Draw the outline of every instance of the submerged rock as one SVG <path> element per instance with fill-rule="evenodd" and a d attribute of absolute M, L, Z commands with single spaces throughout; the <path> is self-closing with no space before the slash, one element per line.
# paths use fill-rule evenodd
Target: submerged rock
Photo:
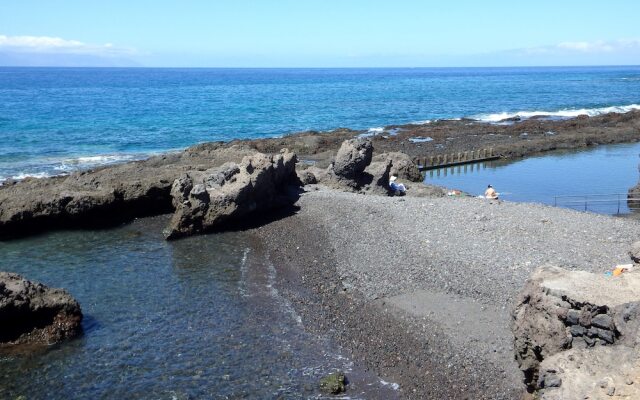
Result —
<path fill-rule="evenodd" d="M 174 181 L 171 192 L 176 210 L 165 233 L 167 240 L 223 228 L 226 223 L 238 221 L 255 212 L 267 210 L 291 204 L 297 199 L 297 190 L 301 185 L 295 171 L 296 155 L 284 149 L 280 154 L 272 156 L 260 153 L 245 157 L 240 164 L 229 162 L 219 167 L 203 171 L 191 172 L 182 176 Z"/>
<path fill-rule="evenodd" d="M 320 387 L 324 392 L 332 394 L 337 394 L 341 393 L 345 391 L 345 386 L 346 378 L 343 372 L 337 372 L 328 375 L 320 379 Z"/>
<path fill-rule="evenodd" d="M 515 344 L 515 357 L 524 375 L 524 380 L 530 391 L 536 391 L 540 399 L 568 399 L 599 398 L 606 393 L 596 383 L 606 376 L 630 398 L 640 398 L 640 389 L 623 384 L 640 373 L 640 273 L 629 272 L 617 277 L 612 277 L 580 271 L 568 271 L 558 267 L 548 265 L 539 268 L 535 271 L 523 290 L 513 313 L 513 329 Z"/>
<path fill-rule="evenodd" d="M 81 332 L 82 313 L 78 302 L 64 289 L 50 288 L 40 283 L 28 281 L 16 273 L 0 272 L 0 347 L 4 347 L 22 344 L 41 344 L 46 345 L 55 343 L 78 336 Z"/>

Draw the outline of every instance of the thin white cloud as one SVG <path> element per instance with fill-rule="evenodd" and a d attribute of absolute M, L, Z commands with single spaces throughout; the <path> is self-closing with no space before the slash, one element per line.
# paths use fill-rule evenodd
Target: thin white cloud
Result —
<path fill-rule="evenodd" d="M 602 40 L 592 41 L 568 41 L 559 43 L 555 45 L 519 49 L 515 51 L 525 55 L 532 55 L 547 54 L 551 55 L 558 54 L 602 54 L 624 52 L 640 52 L 640 39 L 619 39 L 621 40 L 606 41 Z"/>
<path fill-rule="evenodd" d="M 0 35 L 0 51 L 5 51 L 15 53 L 33 53 L 86 55 L 105 56 L 120 56 L 138 54 L 135 49 L 123 47 L 117 47 L 110 43 L 99 45 L 89 44 L 76 40 L 69 40 L 57 37 L 39 36 L 14 36 Z"/>
<path fill-rule="evenodd" d="M 558 44 L 557 46 L 559 49 L 576 51 L 581 52 L 596 52 L 594 53 L 603 52 L 611 52 L 616 51 L 620 44 L 617 42 L 613 42 L 597 41 L 591 42 L 581 41 L 579 42 L 563 42 Z"/>

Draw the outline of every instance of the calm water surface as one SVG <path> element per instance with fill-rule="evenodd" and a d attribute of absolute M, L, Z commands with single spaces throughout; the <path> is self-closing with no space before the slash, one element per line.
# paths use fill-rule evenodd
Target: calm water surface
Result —
<path fill-rule="evenodd" d="M 64 287 L 78 299 L 85 315 L 82 337 L 37 354 L 12 356 L 0 354 L 0 398 L 14 398 L 22 394 L 28 399 L 108 399 L 295 398 L 320 398 L 317 383 L 320 377 L 337 369 L 351 371 L 355 379 L 350 394 L 351 398 L 396 398 L 395 392 L 372 376 L 352 371 L 352 363 L 338 352 L 328 339 L 306 334 L 298 316 L 275 288 L 275 268 L 244 233 L 232 233 L 201 236 L 173 242 L 164 241 L 160 232 L 167 218 L 144 219 L 113 230 L 58 232 L 18 241 L 0 243 L 2 270 L 15 272 L 55 287 Z"/>
<path fill-rule="evenodd" d="M 427 171 L 424 182 L 461 190 L 474 195 L 482 195 L 488 184 L 492 184 L 501 195 L 502 199 L 508 201 L 535 202 L 578 209 L 584 209 L 585 200 L 589 211 L 611 214 L 629 212 L 625 199 L 628 189 L 638 183 L 639 175 L 638 169 L 640 149 L 640 143 L 627 144 L 605 145 L 586 150 L 576 151 L 554 152 L 510 162 L 499 161 Z M 554 197 L 568 195 L 608 195 L 606 196 L 570 197 Z"/>

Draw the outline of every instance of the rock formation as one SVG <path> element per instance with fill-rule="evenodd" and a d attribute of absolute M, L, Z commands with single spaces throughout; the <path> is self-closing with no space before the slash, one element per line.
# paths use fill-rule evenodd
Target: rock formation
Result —
<path fill-rule="evenodd" d="M 567 399 L 601 398 L 610 393 L 629 398 L 640 398 L 640 384 L 632 384 L 640 375 L 640 272 L 627 272 L 617 277 L 578 271 L 568 271 L 558 267 L 547 265 L 537 269 L 527 283 L 519 298 L 513 314 L 513 330 L 515 342 L 515 356 L 524 374 L 526 384 L 531 391 L 537 391 L 540 399 Z"/>
<path fill-rule="evenodd" d="M 185 236 L 209 231 L 223 227 L 226 223 L 240 220 L 253 212 L 266 210 L 292 204 L 297 198 L 292 192 L 301 185 L 295 171 L 296 155 L 284 149 L 280 154 L 272 156 L 259 153 L 245 157 L 240 164 L 231 162 L 210 170 L 188 173 L 175 180 L 171 189 L 172 202 L 176 210 L 169 226 L 164 232 L 168 240 Z"/>
<path fill-rule="evenodd" d="M 29 281 L 14 273 L 0 272 L 0 347 L 4 347 L 22 344 L 41 344 L 46 345 L 72 338 L 80 334 L 81 330 L 82 313 L 78 303 L 69 293 L 62 289 L 50 288 L 42 284 Z"/>
<path fill-rule="evenodd" d="M 199 145 L 181 152 L 152 157 L 145 160 L 80 172 L 65 176 L 46 179 L 29 179 L 19 182 L 8 182 L 0 187 L 0 239 L 10 239 L 49 229 L 85 227 L 97 227 L 116 224 L 140 217 L 169 213 L 173 211 L 170 192 L 174 180 L 186 172 L 209 169 L 230 160 L 241 160 L 243 156 L 255 153 L 251 148 L 236 146 L 223 146 L 219 142 Z"/>
<path fill-rule="evenodd" d="M 325 173 L 321 175 L 316 172 L 316 179 L 320 182 L 333 187 L 366 193 L 383 194 L 394 194 L 389 189 L 388 185 L 390 176 L 395 174 L 400 180 L 417 182 L 421 180 L 421 174 L 409 156 L 399 152 L 384 153 L 373 157 L 373 147 L 369 138 L 356 138 L 343 142 L 332 164 Z"/>
<path fill-rule="evenodd" d="M 391 164 L 390 175 L 397 176 L 400 181 L 420 182 L 424 179 L 418 168 L 411 158 L 406 154 L 399 152 L 390 152 L 388 153 L 384 153 L 374 156 L 372 162 L 390 162 Z"/>
<path fill-rule="evenodd" d="M 363 176 L 364 171 L 371 162 L 373 153 L 373 147 L 371 141 L 367 139 L 357 138 L 355 139 L 347 140 L 342 143 L 330 168 L 330 175 L 332 179 L 346 186 L 358 189 L 365 183 L 366 177 Z"/>

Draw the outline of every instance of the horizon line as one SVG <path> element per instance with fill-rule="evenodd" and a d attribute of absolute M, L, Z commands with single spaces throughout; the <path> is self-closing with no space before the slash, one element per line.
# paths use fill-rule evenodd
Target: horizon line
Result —
<path fill-rule="evenodd" d="M 604 68 L 627 67 L 640 67 L 640 64 L 593 64 L 589 65 L 533 65 L 469 66 L 366 66 L 323 66 L 312 67 L 274 66 L 253 67 L 245 66 L 138 66 L 73 66 L 51 65 L 33 66 L 35 65 L 0 65 L 0 68 L 22 68 L 43 69 L 47 68 L 68 69 L 257 69 L 327 69 L 478 69 L 523 68 L 590 68 L 599 67 Z"/>

